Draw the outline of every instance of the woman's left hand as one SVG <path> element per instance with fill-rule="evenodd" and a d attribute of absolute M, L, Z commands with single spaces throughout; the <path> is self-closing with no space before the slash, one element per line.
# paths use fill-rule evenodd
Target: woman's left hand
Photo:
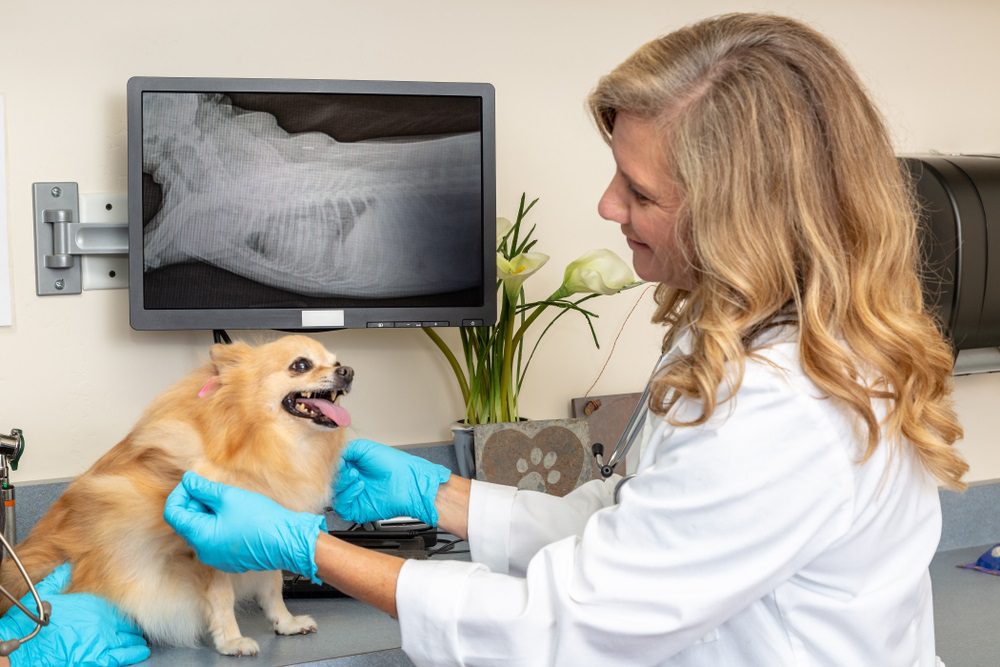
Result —
<path fill-rule="evenodd" d="M 94 667 L 116 667 L 135 664 L 147 659 L 150 652 L 139 627 L 108 601 L 98 596 L 85 593 L 61 593 L 70 582 L 71 570 L 70 564 L 63 564 L 35 586 L 40 598 L 53 606 L 49 625 L 43 627 L 35 637 L 25 642 L 8 657 L 13 667 L 53 667 L 67 665 Z M 27 636 L 37 625 L 20 610 L 14 606 L 0 621 L 0 640 L 14 640 Z M 30 592 L 21 599 L 21 603 L 30 610 L 35 610 L 35 601 Z"/>

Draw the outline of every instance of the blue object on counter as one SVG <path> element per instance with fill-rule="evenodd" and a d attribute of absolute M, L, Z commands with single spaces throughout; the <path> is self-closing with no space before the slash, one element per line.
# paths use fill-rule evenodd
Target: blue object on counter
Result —
<path fill-rule="evenodd" d="M 982 554 L 975 563 L 970 563 L 958 566 L 967 569 L 972 569 L 991 574 L 1000 576 L 1000 544 L 996 544 Z"/>

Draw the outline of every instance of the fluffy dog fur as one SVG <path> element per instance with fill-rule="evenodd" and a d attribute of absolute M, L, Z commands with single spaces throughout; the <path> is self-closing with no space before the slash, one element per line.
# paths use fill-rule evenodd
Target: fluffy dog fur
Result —
<path fill-rule="evenodd" d="M 257 654 L 258 643 L 241 635 L 234 615 L 234 600 L 254 596 L 278 634 L 301 634 L 317 630 L 312 617 L 290 615 L 281 597 L 281 575 L 277 571 L 229 575 L 202 564 L 162 518 L 165 499 L 187 469 L 212 479 L 263 493 L 291 510 L 319 513 L 329 505 L 332 480 L 344 439 L 344 430 L 318 413 L 321 402 L 305 400 L 317 410 L 293 416 L 297 393 L 333 391 L 334 400 L 349 389 L 353 371 L 341 365 L 321 344 L 305 336 L 288 336 L 255 348 L 242 343 L 212 346 L 210 362 L 158 397 L 127 436 L 70 485 L 16 551 L 34 582 L 66 560 L 74 566 L 70 591 L 86 591 L 106 597 L 138 622 L 152 643 L 194 647 L 207 635 L 220 653 L 232 655 Z M 27 590 L 9 558 L 0 573 L 4 587 L 20 596 Z M 348 422 L 344 409 L 323 404 L 325 412 Z"/>

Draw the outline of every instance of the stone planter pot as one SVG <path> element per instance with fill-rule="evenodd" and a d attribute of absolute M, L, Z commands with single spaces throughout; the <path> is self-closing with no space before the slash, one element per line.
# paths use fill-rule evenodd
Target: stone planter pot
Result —
<path fill-rule="evenodd" d="M 553 420 L 524 420 L 519 422 L 478 425 L 471 428 L 474 454 L 474 474 L 476 479 L 562 496 L 593 478 L 593 472 L 588 423 L 583 419 L 557 419 Z"/>

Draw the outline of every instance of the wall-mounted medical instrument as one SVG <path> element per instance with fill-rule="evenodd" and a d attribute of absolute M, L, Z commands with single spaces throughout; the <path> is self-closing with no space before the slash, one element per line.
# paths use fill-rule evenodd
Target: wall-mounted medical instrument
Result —
<path fill-rule="evenodd" d="M 37 625 L 26 637 L 16 638 L 7 638 L 0 642 L 0 656 L 8 656 L 22 644 L 35 637 L 42 627 L 48 624 L 51 613 L 51 604 L 41 600 L 24 567 L 14 552 L 13 545 L 16 540 L 14 502 L 14 486 L 10 483 L 9 474 L 10 469 L 16 470 L 20 458 L 24 451 L 24 439 L 20 429 L 14 429 L 7 435 L 0 434 L 0 496 L 3 500 L 3 511 L 0 515 L 0 563 L 8 553 L 27 584 L 34 599 L 36 612 L 32 612 L 5 588 L 0 585 L 0 593 L 6 597 L 31 620 Z"/>
<path fill-rule="evenodd" d="M 0 434 L 0 500 L 4 504 L 0 513 L 0 532 L 6 540 L 8 544 L 12 545 L 16 543 L 16 506 L 15 489 L 9 478 L 10 469 L 16 471 L 20 459 L 24 451 L 24 439 L 20 429 L 12 429 L 9 435 Z M 2 552 L 0 552 L 0 559 L 2 559 Z"/>

